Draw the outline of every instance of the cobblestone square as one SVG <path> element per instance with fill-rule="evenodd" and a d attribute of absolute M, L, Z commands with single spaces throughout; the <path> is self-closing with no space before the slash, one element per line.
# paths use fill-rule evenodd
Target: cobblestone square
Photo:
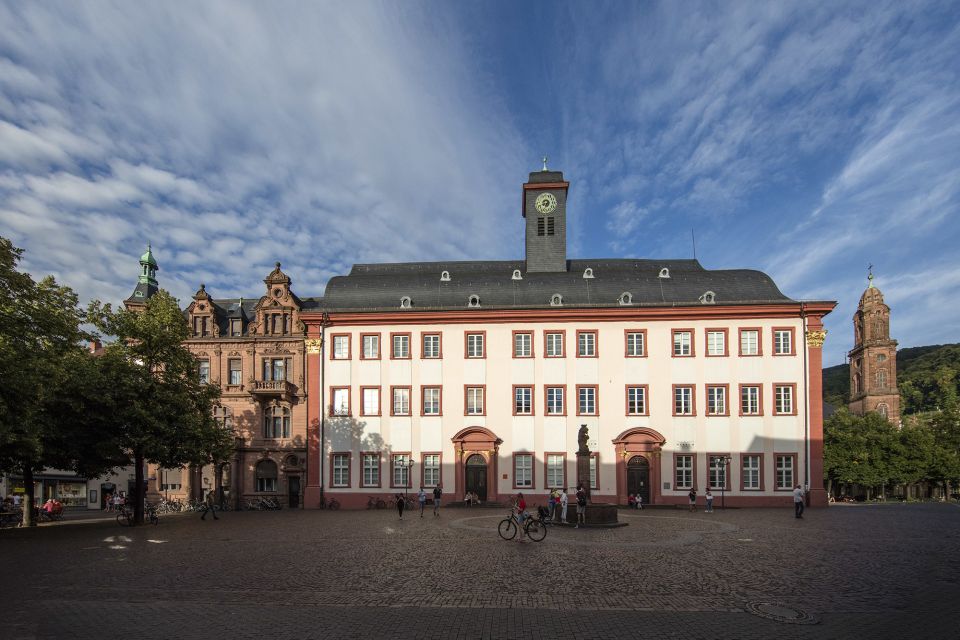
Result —
<path fill-rule="evenodd" d="M 505 512 L 493 509 L 445 508 L 440 518 L 408 512 L 401 522 L 391 510 L 323 512 L 227 512 L 216 522 L 191 513 L 164 517 L 159 525 L 128 529 L 109 521 L 47 525 L 38 528 L 0 531 L 2 638 L 274 638 L 503 638 L 755 638 L 958 637 L 953 612 L 960 590 L 960 507 L 943 504 L 910 505 L 890 504 L 809 510 L 801 521 L 788 509 L 717 510 L 714 514 L 667 509 L 619 512 L 629 526 L 610 530 L 551 528 L 544 543 L 503 542 L 495 531 Z"/>

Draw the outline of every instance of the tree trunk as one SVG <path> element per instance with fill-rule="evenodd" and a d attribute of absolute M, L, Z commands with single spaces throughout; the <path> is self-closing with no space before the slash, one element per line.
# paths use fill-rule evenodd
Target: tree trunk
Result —
<path fill-rule="evenodd" d="M 34 516 L 35 511 L 34 508 L 35 501 L 33 471 L 32 467 L 26 466 L 23 469 L 24 492 L 23 507 L 23 526 L 33 527 L 38 525 Z"/>
<path fill-rule="evenodd" d="M 144 463 L 144 457 L 143 453 L 139 451 L 135 451 L 134 460 L 135 458 L 135 471 L 134 510 L 134 525 L 142 525 L 144 521 L 144 508 L 145 484 L 145 479 L 143 471 Z"/>
<path fill-rule="evenodd" d="M 832 478 L 828 478 L 827 481 L 826 487 L 826 491 L 828 498 L 832 495 Z"/>
<path fill-rule="evenodd" d="M 214 488 L 216 501 L 222 508 L 224 504 L 224 499 L 222 483 L 222 464 L 214 463 L 213 467 L 214 473 Z"/>

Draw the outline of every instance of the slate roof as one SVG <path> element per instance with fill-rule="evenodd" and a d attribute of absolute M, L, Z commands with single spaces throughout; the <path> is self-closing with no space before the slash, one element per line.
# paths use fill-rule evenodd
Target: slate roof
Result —
<path fill-rule="evenodd" d="M 149 298 L 155 294 L 159 289 L 157 285 L 143 282 L 138 282 L 134 290 L 131 294 L 125 301 L 126 302 L 145 304 Z M 141 295 L 137 295 L 138 291 Z"/>
<path fill-rule="evenodd" d="M 248 336 L 247 324 L 256 317 L 256 307 L 261 298 L 256 296 L 251 298 L 215 299 L 211 298 L 209 302 L 213 308 L 217 324 L 220 330 L 220 337 L 229 337 L 229 327 L 231 319 L 242 319 L 242 336 Z M 319 309 L 323 298 L 305 298 L 297 300 L 301 303 L 301 311 L 310 311 Z M 182 313 L 189 320 L 189 313 L 185 308 Z"/>
<path fill-rule="evenodd" d="M 770 277 L 756 270 L 706 270 L 697 260 L 599 259 L 568 261 L 568 271 L 557 273 L 526 273 L 523 260 L 377 264 L 356 264 L 347 276 L 334 277 L 328 283 L 322 303 L 323 310 L 385 311 L 401 309 L 401 297 L 410 296 L 412 309 L 466 310 L 471 295 L 479 296 L 481 308 L 527 308 L 550 307 L 553 294 L 561 294 L 564 307 L 617 307 L 622 293 L 631 293 L 633 306 L 682 306 L 702 304 L 701 297 L 708 291 L 715 293 L 715 304 L 773 304 L 793 301 L 782 294 Z M 663 267 L 669 270 L 669 278 L 658 277 Z M 512 280 L 514 270 L 520 270 L 522 280 Z M 449 271 L 450 281 L 441 281 L 442 271 Z M 584 278 L 584 270 L 591 268 L 594 278 Z"/>

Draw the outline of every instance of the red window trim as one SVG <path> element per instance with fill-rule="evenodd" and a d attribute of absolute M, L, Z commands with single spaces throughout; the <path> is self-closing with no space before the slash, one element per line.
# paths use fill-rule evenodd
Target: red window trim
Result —
<path fill-rule="evenodd" d="M 378 332 L 368 332 L 360 334 L 360 360 L 380 360 L 382 351 L 382 335 Z M 375 336 L 377 337 L 377 352 L 375 357 L 364 357 L 364 337 Z"/>
<path fill-rule="evenodd" d="M 671 338 L 670 349 L 671 357 L 676 358 L 692 358 L 696 356 L 695 339 L 696 331 L 692 328 L 677 328 L 671 330 Z M 690 333 L 690 355 L 677 355 L 674 348 L 675 344 L 675 337 L 677 333 L 685 333 Z"/>
<path fill-rule="evenodd" d="M 645 384 L 625 384 L 625 416 L 631 417 L 642 416 L 650 416 L 650 406 L 649 385 Z M 644 407 L 645 411 L 642 413 L 630 413 L 629 408 L 629 390 L 632 388 L 642 388 L 645 390 L 644 395 Z"/>
<path fill-rule="evenodd" d="M 486 336 L 486 330 L 471 330 L 464 332 L 464 358 L 472 360 L 486 359 L 486 355 L 488 350 L 488 346 Z M 480 335 L 483 337 L 482 342 L 482 354 L 479 356 L 468 356 L 468 335 Z"/>
<path fill-rule="evenodd" d="M 628 358 L 644 358 L 648 357 L 649 345 L 647 338 L 647 329 L 624 329 L 624 355 Z M 643 355 L 630 355 L 628 345 L 628 334 L 639 333 L 643 335 Z"/>
<path fill-rule="evenodd" d="M 676 417 L 697 417 L 696 391 L 696 385 L 692 384 L 672 384 L 671 399 L 670 397 L 672 415 Z M 676 413 L 676 392 L 677 388 L 691 388 L 691 406 L 692 412 L 688 414 L 680 414 Z"/>
<path fill-rule="evenodd" d="M 420 483 L 420 487 L 425 488 L 429 488 L 431 489 L 437 486 L 442 486 L 443 482 L 442 474 L 443 470 L 443 457 L 441 451 L 423 451 L 420 455 L 421 459 L 420 470 L 421 474 Z M 435 485 L 431 485 L 425 484 L 425 466 L 423 463 L 424 458 L 429 455 L 434 455 L 438 456 L 439 479 L 439 483 Z"/>
<path fill-rule="evenodd" d="M 797 356 L 796 335 L 795 327 L 777 326 L 771 328 L 771 354 L 776 357 Z M 777 353 L 775 336 L 778 331 L 787 331 L 791 334 L 790 343 L 791 352 L 787 353 Z"/>
<path fill-rule="evenodd" d="M 410 360 L 412 357 L 412 336 L 411 332 L 390 332 L 390 360 Z M 408 355 L 404 357 L 395 356 L 394 340 L 395 336 L 406 336 L 408 340 Z"/>
<path fill-rule="evenodd" d="M 394 459 L 398 456 L 406 456 L 408 460 L 412 457 L 412 452 L 396 451 L 390 453 L 389 458 L 388 470 L 390 474 L 390 489 L 399 488 L 404 488 L 413 489 L 412 478 L 409 477 L 409 470 L 408 473 L 408 483 L 406 486 L 402 485 L 395 485 L 393 472 L 394 468 Z"/>
<path fill-rule="evenodd" d="M 740 327 L 738 330 L 738 357 L 759 357 L 763 356 L 762 341 L 763 343 L 763 331 L 762 327 Z M 757 332 L 757 347 L 758 353 L 754 354 L 744 354 L 742 350 L 742 333 L 746 331 L 753 331 Z"/>
<path fill-rule="evenodd" d="M 437 417 L 443 415 L 443 389 L 441 385 L 423 385 L 421 388 L 421 396 L 420 417 Z M 439 413 L 433 414 L 428 414 L 424 413 L 424 404 L 425 406 L 424 397 L 425 391 L 429 389 L 439 389 Z"/>
<path fill-rule="evenodd" d="M 730 391 L 728 383 L 711 383 L 705 385 L 705 416 L 710 417 L 730 417 Z M 709 388 L 720 388 L 725 388 L 725 396 L 724 413 L 709 413 Z"/>
<path fill-rule="evenodd" d="M 413 415 L 412 398 L 412 387 L 409 385 L 390 385 L 390 394 L 389 398 L 390 404 L 390 416 L 397 417 L 409 417 Z M 394 389 L 407 389 L 410 406 L 407 414 L 398 414 L 394 412 Z"/>
<path fill-rule="evenodd" d="M 599 385 L 593 384 L 585 384 L 583 385 L 575 385 L 576 415 L 579 416 L 599 416 L 600 411 L 599 402 Z M 579 392 L 581 388 L 591 388 L 595 390 L 594 399 L 595 397 L 595 409 L 594 413 L 580 413 Z"/>
<path fill-rule="evenodd" d="M 566 345 L 565 338 L 566 330 L 543 330 L 544 340 L 543 344 L 544 348 L 543 353 L 545 358 L 566 358 Z M 547 342 L 547 338 L 548 334 L 559 334 L 561 337 L 560 343 L 561 347 L 561 355 L 548 355 Z"/>
<path fill-rule="evenodd" d="M 329 386 L 329 395 L 330 403 L 328 407 L 328 417 L 333 418 L 348 417 L 352 416 L 352 394 L 349 386 Z M 346 388 L 348 401 L 347 406 L 347 413 L 343 414 L 334 414 L 334 399 L 336 390 L 341 390 Z"/>
<path fill-rule="evenodd" d="M 329 464 L 330 468 L 329 475 L 330 488 L 348 488 L 352 487 L 352 452 L 348 451 L 338 451 L 329 453 Z M 342 484 L 340 485 L 334 484 L 334 457 L 340 455 L 347 455 L 347 484 Z"/>
<path fill-rule="evenodd" d="M 706 328 L 704 331 L 705 349 L 704 353 L 706 357 L 716 358 L 729 356 L 729 332 L 728 328 L 716 327 Z M 711 355 L 709 352 L 709 333 L 720 332 L 724 334 L 724 352 L 719 355 Z"/>
<path fill-rule="evenodd" d="M 486 416 L 487 414 L 486 410 L 487 406 L 486 391 L 486 384 L 464 384 L 464 403 L 463 408 L 464 416 L 472 417 L 475 416 Z M 482 390 L 483 400 L 482 412 L 472 414 L 467 412 L 468 406 L 468 389 L 472 388 L 479 388 Z"/>
<path fill-rule="evenodd" d="M 764 412 L 763 393 L 763 383 L 740 383 L 738 387 L 738 395 L 739 417 L 758 417 L 763 416 Z M 742 391 L 744 387 L 754 387 L 758 388 L 758 413 L 743 413 L 742 395 Z"/>
<path fill-rule="evenodd" d="M 739 456 L 739 464 L 741 481 L 740 486 L 741 491 L 750 492 L 761 492 L 765 490 L 764 455 L 762 452 L 742 452 Z M 759 488 L 746 488 L 745 485 L 744 459 L 749 456 L 759 456 L 759 462 L 758 475 L 759 477 Z"/>
<path fill-rule="evenodd" d="M 378 417 L 382 416 L 382 389 L 380 385 L 368 385 L 360 387 L 360 398 L 359 415 L 366 417 Z M 369 389 L 376 389 L 378 398 L 377 413 L 371 414 L 364 413 L 364 391 Z"/>
<path fill-rule="evenodd" d="M 360 488 L 378 488 L 382 487 L 382 453 L 379 451 L 360 451 L 360 470 L 359 484 Z M 364 485 L 364 475 L 363 477 L 364 468 L 363 464 L 365 456 L 376 456 L 377 462 L 378 472 L 377 476 L 378 480 L 377 484 Z"/>
<path fill-rule="evenodd" d="M 332 333 L 329 337 L 330 342 L 329 359 L 332 361 L 348 361 L 352 359 L 352 341 L 350 333 Z M 335 340 L 340 337 L 345 337 L 347 340 L 347 354 L 346 358 L 335 358 Z"/>
<path fill-rule="evenodd" d="M 535 415 L 535 385 L 529 384 L 513 384 L 511 392 L 512 414 L 514 416 L 531 416 Z M 518 413 L 516 410 L 516 390 L 519 388 L 528 388 L 531 392 L 530 413 Z"/>
<path fill-rule="evenodd" d="M 443 336 L 442 332 L 437 332 L 430 331 L 426 332 L 421 332 L 420 337 L 420 359 L 425 360 L 436 360 L 443 359 Z M 439 340 L 438 347 L 438 355 L 429 357 L 425 355 L 424 343 L 423 341 L 426 336 L 438 336 Z"/>
<path fill-rule="evenodd" d="M 529 359 L 535 357 L 535 332 L 531 330 L 513 330 L 511 337 L 511 349 L 512 357 L 516 359 Z M 530 356 L 518 356 L 516 352 L 516 336 L 520 334 L 530 335 Z"/>
<path fill-rule="evenodd" d="M 794 416 L 798 415 L 798 406 L 797 383 L 775 382 L 772 385 L 772 415 L 777 416 Z M 781 413 L 777 411 L 777 404 L 776 391 L 777 387 L 783 387 L 788 386 L 792 388 L 792 403 L 792 412 L 786 413 Z"/>
<path fill-rule="evenodd" d="M 566 489 L 568 485 L 566 480 L 567 472 L 567 456 L 566 452 L 544 452 L 543 465 L 544 479 L 543 488 L 546 489 L 562 488 Z M 561 455 L 563 460 L 562 469 L 562 485 L 552 486 L 548 483 L 548 458 L 552 455 Z"/>
<path fill-rule="evenodd" d="M 578 329 L 576 332 L 576 336 L 575 353 L 577 358 L 599 358 L 599 345 L 598 330 L 583 329 L 585 330 Z M 593 334 L 594 338 L 594 354 L 590 356 L 584 355 L 580 355 L 579 342 L 579 338 L 581 334 Z"/>
<path fill-rule="evenodd" d="M 543 386 L 544 416 L 547 417 L 560 417 L 567 416 L 568 412 L 569 397 L 568 397 L 566 384 L 548 384 Z M 555 388 L 559 388 L 563 389 L 563 411 L 560 413 L 550 413 L 548 410 L 548 389 L 552 389 Z"/>
<path fill-rule="evenodd" d="M 513 489 L 520 491 L 534 491 L 536 488 L 535 465 L 535 454 L 531 452 L 524 452 L 513 452 L 512 457 L 512 479 Z M 517 486 L 517 469 L 516 460 L 518 456 L 529 456 L 531 459 L 530 474 L 531 472 L 531 486 Z"/>
<path fill-rule="evenodd" d="M 674 452 L 673 457 L 673 473 L 672 482 L 673 490 L 678 491 L 689 491 L 689 489 L 697 487 L 697 460 L 698 456 L 693 452 Z M 691 479 L 691 485 L 687 486 L 681 487 L 676 484 L 677 476 L 677 458 L 681 456 L 688 456 L 692 458 Z"/>
<path fill-rule="evenodd" d="M 719 488 L 710 486 L 709 476 L 710 468 L 710 461 L 711 457 L 729 457 L 731 459 L 727 466 L 725 476 L 725 484 L 724 491 L 731 491 L 731 473 L 735 466 L 733 457 L 729 453 L 713 452 L 706 452 L 706 481 L 704 489 L 710 488 L 712 490 Z"/>
<path fill-rule="evenodd" d="M 792 492 L 799 482 L 798 453 L 794 452 L 773 452 L 773 471 L 772 484 L 774 492 Z M 793 476 L 791 484 L 788 488 L 778 488 L 777 483 L 777 458 L 781 456 L 793 458 Z"/>

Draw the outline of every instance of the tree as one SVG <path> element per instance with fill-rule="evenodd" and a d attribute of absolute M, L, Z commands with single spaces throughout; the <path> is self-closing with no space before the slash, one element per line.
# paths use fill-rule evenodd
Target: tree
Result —
<path fill-rule="evenodd" d="M 176 302 L 166 291 L 162 290 L 149 298 L 143 311 L 117 310 L 95 301 L 89 306 L 88 317 L 98 330 L 117 339 L 106 348 L 104 367 L 116 384 L 112 388 L 117 447 L 127 455 L 135 468 L 135 524 L 143 523 L 143 499 L 145 494 L 144 463 L 149 462 L 168 468 L 207 462 L 233 444 L 233 436 L 221 427 L 213 417 L 213 408 L 219 397 L 219 387 L 201 383 L 197 375 L 197 361 L 182 344 L 188 336 L 188 327 Z"/>

